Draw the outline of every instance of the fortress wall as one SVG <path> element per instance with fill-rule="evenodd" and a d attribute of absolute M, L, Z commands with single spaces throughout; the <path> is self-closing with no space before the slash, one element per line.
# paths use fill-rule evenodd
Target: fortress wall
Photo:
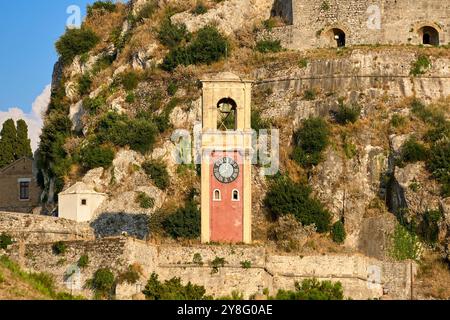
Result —
<path fill-rule="evenodd" d="M 185 283 L 189 281 L 195 284 L 205 286 L 208 294 L 218 297 L 229 295 L 234 291 L 242 292 L 246 299 L 266 287 L 273 295 L 280 289 L 293 289 L 296 281 L 314 277 L 321 280 L 339 281 L 343 284 L 345 296 L 355 299 L 381 298 L 384 291 L 388 290 L 392 298 L 403 299 L 408 298 L 410 287 L 410 269 L 408 263 L 389 263 L 359 255 L 281 256 L 269 253 L 263 247 L 243 246 L 214 246 L 196 245 L 185 247 L 178 245 L 170 245 L 158 246 L 127 238 L 113 238 L 94 241 L 83 241 L 67 242 L 67 252 L 60 257 L 52 253 L 52 244 L 29 244 L 21 248 L 13 248 L 11 256 L 29 270 L 52 273 L 60 287 L 71 290 L 76 294 L 90 295 L 92 293 L 82 287 L 98 268 L 108 267 L 117 275 L 135 263 L 142 267 L 143 275 L 137 284 L 120 284 L 116 291 L 118 299 L 130 299 L 134 295 L 142 291 L 152 272 L 156 272 L 162 281 L 178 277 Z M 75 266 L 83 253 L 89 256 L 89 266 L 81 270 L 72 282 L 65 283 L 65 274 Z M 217 257 L 225 259 L 225 267 L 219 267 L 215 273 L 210 263 Z M 196 253 L 200 254 L 203 264 L 193 264 L 193 258 Z M 251 261 L 251 267 L 245 270 L 241 265 L 241 261 Z"/>
<path fill-rule="evenodd" d="M 386 95 L 397 98 L 414 97 L 426 100 L 434 100 L 450 96 L 450 63 L 448 58 L 442 57 L 431 57 L 432 67 L 423 75 L 416 77 L 410 76 L 411 66 L 417 59 L 417 55 L 413 52 L 400 52 L 396 50 L 386 50 L 382 52 L 355 50 L 348 57 L 344 57 L 324 60 L 320 59 L 310 61 L 307 67 L 302 69 L 294 66 L 287 75 L 285 69 L 278 71 L 273 71 L 269 74 L 263 69 L 257 71 L 255 75 L 259 89 L 264 90 L 270 87 L 274 92 L 292 90 L 301 95 L 304 90 L 314 88 L 319 89 L 324 93 L 335 93 L 341 96 L 343 93 L 360 92 L 372 98 L 378 98 Z"/>
<path fill-rule="evenodd" d="M 94 234 L 88 224 L 80 224 L 68 220 L 45 216 L 15 213 L 0 212 L 0 233 L 6 233 L 20 241 L 28 243 L 53 242 L 58 241 L 68 241 L 84 239 L 94 239 Z"/>
<path fill-rule="evenodd" d="M 337 27 L 346 32 L 348 45 L 374 44 L 421 44 L 421 38 L 417 30 L 426 25 L 434 26 L 440 33 L 440 44 L 446 44 L 450 43 L 450 2 L 438 0 L 399 0 L 395 1 L 387 0 L 329 0 L 325 1 L 309 0 L 280 0 L 281 4 L 276 5 L 275 8 L 282 8 L 272 13 L 283 15 L 286 21 L 290 13 L 287 9 L 292 2 L 292 20 L 293 28 L 287 28 L 292 31 L 292 37 L 282 37 L 285 47 L 293 49 L 305 49 L 331 46 L 327 32 L 331 28 Z M 374 15 L 374 11 L 367 10 L 373 5 L 377 6 L 381 15 L 381 29 L 368 27 L 369 18 Z M 275 30 L 274 37 L 284 32 Z M 328 8 L 322 4 L 328 3 Z"/>

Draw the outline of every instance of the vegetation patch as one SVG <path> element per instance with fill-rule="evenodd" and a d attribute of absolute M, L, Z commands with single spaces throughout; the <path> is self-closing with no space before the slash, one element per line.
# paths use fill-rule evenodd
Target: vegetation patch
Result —
<path fill-rule="evenodd" d="M 180 278 L 175 278 L 162 282 L 159 281 L 159 277 L 154 272 L 150 278 L 143 292 L 148 300 L 207 300 L 211 300 L 212 297 L 205 296 L 206 292 L 205 287 L 201 286 L 193 285 L 190 281 L 187 285 L 183 285 Z"/>
<path fill-rule="evenodd" d="M 57 242 L 52 245 L 52 250 L 55 255 L 64 255 L 66 252 L 67 251 L 67 247 L 65 243 L 63 242 Z"/>
<path fill-rule="evenodd" d="M 170 182 L 170 178 L 169 174 L 167 170 L 167 166 L 161 161 L 147 161 L 142 164 L 142 167 L 145 172 L 158 188 L 162 190 L 166 190 L 169 186 Z"/>
<path fill-rule="evenodd" d="M 162 221 L 162 225 L 165 232 L 175 239 L 183 238 L 190 239 L 197 239 L 200 235 L 200 231 L 201 217 L 199 209 L 197 204 L 191 199 L 189 199 L 184 207 L 179 209 L 174 213 L 170 215 Z"/>
<path fill-rule="evenodd" d="M 295 291 L 290 291 L 280 290 L 275 297 L 269 298 L 272 300 L 344 300 L 343 288 L 341 283 L 339 282 L 334 283 L 330 281 L 320 281 L 316 279 L 307 279 L 300 283 L 296 282 L 295 287 Z"/>
<path fill-rule="evenodd" d="M 255 50 L 261 53 L 266 53 L 273 52 L 271 53 L 279 52 L 283 50 L 280 40 L 276 40 L 267 39 L 263 40 L 259 40 L 256 44 Z"/>
<path fill-rule="evenodd" d="M 398 261 L 410 260 L 408 259 L 419 261 L 422 253 L 422 247 L 416 235 L 401 225 L 397 225 L 394 232 L 391 236 L 390 241 L 389 253 L 391 257 Z"/>
<path fill-rule="evenodd" d="M 89 279 L 86 283 L 86 287 L 94 291 L 96 299 L 111 299 L 114 295 L 115 286 L 116 282 L 115 276 L 109 268 L 102 268 L 97 270 L 94 274 L 92 279 Z"/>
<path fill-rule="evenodd" d="M 138 203 L 142 209 L 153 209 L 155 205 L 155 199 L 149 196 L 144 192 L 139 192 L 137 196 L 136 197 L 136 203 Z"/>
<path fill-rule="evenodd" d="M 82 28 L 78 29 L 77 28 L 67 29 L 65 34 L 56 42 L 56 49 L 60 57 L 62 62 L 66 65 L 71 63 L 76 56 L 89 52 L 91 50 L 99 43 L 100 39 L 91 29 L 86 28 Z"/>
<path fill-rule="evenodd" d="M 331 231 L 332 238 L 334 242 L 340 244 L 344 243 L 347 235 L 346 232 L 344 224 L 340 221 L 339 221 L 335 223 L 332 228 Z"/>
<path fill-rule="evenodd" d="M 13 244 L 13 240 L 11 236 L 5 233 L 1 233 L 3 234 L 0 234 L 0 249 L 6 250 L 8 247 L 9 246 Z"/>
<path fill-rule="evenodd" d="M 430 59 L 426 56 L 424 55 L 420 55 L 417 59 L 412 65 L 411 68 L 410 75 L 415 76 L 417 76 L 425 74 L 431 67 L 431 63 Z"/>

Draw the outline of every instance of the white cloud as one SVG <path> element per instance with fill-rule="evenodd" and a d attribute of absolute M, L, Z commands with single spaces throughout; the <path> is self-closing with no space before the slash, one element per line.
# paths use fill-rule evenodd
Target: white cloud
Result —
<path fill-rule="evenodd" d="M 43 116 L 47 108 L 50 101 L 51 89 L 51 85 L 47 85 L 43 91 L 35 100 L 32 105 L 32 111 L 29 113 L 25 113 L 22 109 L 15 107 L 11 108 L 7 111 L 0 111 L 0 124 L 3 124 L 5 120 L 12 119 L 16 121 L 20 119 L 25 120 L 28 126 L 29 136 L 31 140 L 31 146 L 34 152 L 37 148 L 39 143 L 39 138 L 43 124 Z"/>

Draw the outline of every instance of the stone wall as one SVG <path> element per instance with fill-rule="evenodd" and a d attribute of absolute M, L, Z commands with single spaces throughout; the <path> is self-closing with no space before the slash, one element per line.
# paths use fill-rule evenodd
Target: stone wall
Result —
<path fill-rule="evenodd" d="M 6 233 L 12 236 L 18 241 L 28 243 L 36 243 L 78 240 L 82 239 L 86 240 L 90 239 L 94 239 L 94 233 L 88 224 L 80 224 L 68 220 L 45 216 L 33 215 L 16 213 L 0 212 L 0 233 Z"/>
<path fill-rule="evenodd" d="M 218 297 L 230 295 L 232 291 L 242 292 L 246 298 L 266 288 L 273 294 L 280 289 L 293 289 L 295 282 L 308 278 L 317 278 L 323 280 L 339 281 L 343 284 L 345 295 L 354 299 L 381 298 L 387 291 L 392 298 L 405 299 L 409 296 L 411 274 L 409 264 L 385 262 L 360 255 L 294 256 L 281 256 L 269 253 L 264 247 L 252 246 L 214 246 L 200 245 L 186 247 L 175 245 L 158 246 L 135 240 L 124 238 L 112 238 L 95 241 L 81 241 L 67 242 L 67 252 L 62 256 L 53 254 L 51 244 L 28 244 L 21 248 L 11 248 L 12 256 L 28 269 L 41 272 L 48 272 L 54 275 L 60 287 L 78 294 L 89 296 L 90 292 L 82 287 L 98 268 L 108 267 L 117 275 L 124 271 L 132 264 L 141 265 L 142 277 L 136 284 L 123 283 L 118 286 L 116 291 L 118 299 L 130 299 L 136 294 L 142 291 L 151 273 L 156 272 L 163 281 L 179 276 L 185 284 L 189 281 L 195 284 L 205 286 L 207 293 Z M 88 267 L 79 271 L 73 279 L 67 281 L 67 274 L 76 267 L 77 262 L 82 255 L 86 255 L 90 258 Z M 217 258 L 223 258 L 226 266 L 218 268 L 215 273 L 210 263 Z M 245 269 L 241 266 L 244 261 L 250 262 L 252 267 Z M 201 259 L 201 263 L 194 261 L 194 255 Z"/>
<path fill-rule="evenodd" d="M 347 45 L 376 44 L 422 44 L 420 29 L 425 26 L 433 27 L 439 32 L 440 44 L 447 44 L 450 40 L 450 5 L 449 1 L 433 0 L 400 0 L 396 1 L 382 0 L 328 0 L 324 1 L 310 0 L 277 0 L 272 14 L 281 15 L 285 21 L 292 22 L 292 35 L 291 39 L 282 38 L 284 46 L 291 49 L 304 49 L 333 46 L 333 34 L 329 31 L 334 28 L 338 28 L 345 32 Z M 374 15 L 379 15 L 381 23 L 380 29 L 371 22 Z M 275 30 L 274 36 L 283 33 Z M 373 8 L 377 8 L 375 12 Z"/>

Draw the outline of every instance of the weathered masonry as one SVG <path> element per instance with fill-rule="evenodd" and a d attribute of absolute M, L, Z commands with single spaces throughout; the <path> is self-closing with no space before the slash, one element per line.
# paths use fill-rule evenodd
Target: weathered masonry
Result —
<path fill-rule="evenodd" d="M 265 32 L 260 36 L 279 39 L 286 48 L 299 50 L 324 47 L 343 47 L 349 45 L 375 45 L 380 44 L 399 45 L 403 44 L 420 45 L 445 45 L 450 43 L 450 1 L 435 0 L 307 0 L 277 0 L 273 8 L 272 15 L 281 17 L 288 24 Z"/>

